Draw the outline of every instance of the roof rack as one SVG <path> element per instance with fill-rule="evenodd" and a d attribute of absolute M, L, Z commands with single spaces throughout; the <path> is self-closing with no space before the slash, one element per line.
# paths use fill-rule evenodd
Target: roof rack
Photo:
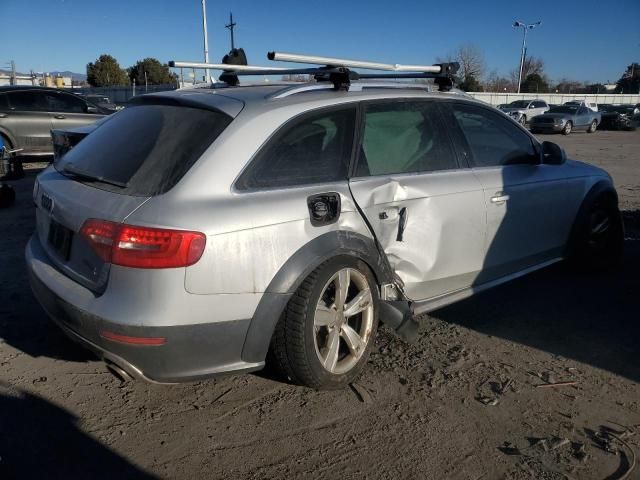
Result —
<path fill-rule="evenodd" d="M 270 52 L 266 55 L 269 60 L 314 65 L 316 67 L 306 68 L 266 67 L 258 66 L 202 63 L 196 62 L 170 61 L 168 66 L 176 68 L 195 68 L 224 70 L 219 80 L 233 86 L 238 85 L 238 75 L 291 75 L 302 74 L 313 75 L 316 81 L 332 83 L 335 90 L 349 90 L 352 80 L 369 79 L 403 79 L 432 78 L 441 91 L 450 91 L 454 84 L 454 76 L 459 68 L 459 64 L 455 62 L 430 65 L 413 65 L 391 64 L 318 56 L 304 55 L 276 52 Z M 354 68 L 379 71 L 384 73 L 362 73 L 352 70 Z"/>

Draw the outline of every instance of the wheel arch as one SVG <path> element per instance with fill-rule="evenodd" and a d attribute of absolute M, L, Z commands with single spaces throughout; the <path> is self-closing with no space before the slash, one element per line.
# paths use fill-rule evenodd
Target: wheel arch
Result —
<path fill-rule="evenodd" d="M 370 269 L 378 285 L 394 282 L 393 271 L 385 256 L 380 253 L 374 240 L 361 234 L 350 231 L 336 230 L 319 236 L 309 242 L 293 254 L 278 271 L 266 289 L 256 309 L 247 332 L 242 352 L 243 361 L 263 362 L 265 358 L 277 323 L 285 309 L 289 300 L 307 276 L 325 261 L 338 256 L 349 256 L 363 261 Z"/>
<path fill-rule="evenodd" d="M 591 186 L 581 203 L 573 222 L 567 242 L 565 255 L 569 255 L 573 243 L 580 234 L 580 229 L 589 210 L 598 199 L 603 198 L 607 199 L 616 208 L 618 208 L 618 195 L 610 180 L 605 179 L 601 179 Z"/>
<path fill-rule="evenodd" d="M 4 138 L 8 140 L 10 144 L 9 146 L 12 148 L 16 148 L 16 143 L 15 139 L 10 133 L 8 130 L 0 126 L 0 133 Z"/>

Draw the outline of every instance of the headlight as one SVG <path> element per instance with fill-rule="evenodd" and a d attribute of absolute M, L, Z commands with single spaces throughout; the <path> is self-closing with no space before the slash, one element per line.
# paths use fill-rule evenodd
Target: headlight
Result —
<path fill-rule="evenodd" d="M 560 119 L 555 119 L 554 123 L 557 124 L 561 125 L 565 123 L 566 121 L 565 119 L 559 118 Z"/>

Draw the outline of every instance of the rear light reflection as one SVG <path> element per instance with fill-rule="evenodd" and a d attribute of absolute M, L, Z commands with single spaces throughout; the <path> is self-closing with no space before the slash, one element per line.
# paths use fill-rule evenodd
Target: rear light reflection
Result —
<path fill-rule="evenodd" d="M 185 267 L 195 264 L 202 256 L 206 243 L 206 238 L 204 234 L 199 232 L 153 228 L 120 224 L 108 221 L 96 219 L 88 219 L 81 228 L 81 233 L 87 240 L 98 256 L 105 262 L 123 266 L 138 268 L 168 268 Z"/>
<path fill-rule="evenodd" d="M 131 336 L 119 334 L 110 331 L 104 330 L 100 332 L 100 336 L 108 340 L 120 343 L 132 345 L 139 345 L 158 346 L 166 344 L 166 337 L 145 337 Z"/>

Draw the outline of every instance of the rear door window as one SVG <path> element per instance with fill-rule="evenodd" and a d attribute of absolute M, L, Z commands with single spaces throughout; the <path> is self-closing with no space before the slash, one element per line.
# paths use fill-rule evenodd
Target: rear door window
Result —
<path fill-rule="evenodd" d="M 363 136 L 355 176 L 368 176 L 438 171 L 459 168 L 456 159 L 440 117 L 440 113 L 433 102 L 387 102 L 379 104 L 369 104 L 365 106 Z"/>
<path fill-rule="evenodd" d="M 355 120 L 355 107 L 350 107 L 315 112 L 293 119 L 278 131 L 273 138 L 257 155 L 248 168 L 240 177 L 236 183 L 236 188 L 240 190 L 294 186 L 339 181 L 347 178 L 354 136 Z"/>
<path fill-rule="evenodd" d="M 147 105 L 129 107 L 116 114 L 79 143 L 56 164 L 56 169 L 64 174 L 77 177 L 78 181 L 89 182 L 99 188 L 131 195 L 149 196 L 164 193 L 174 186 L 229 124 L 233 118 L 221 112 L 183 106 L 161 105 Z"/>

